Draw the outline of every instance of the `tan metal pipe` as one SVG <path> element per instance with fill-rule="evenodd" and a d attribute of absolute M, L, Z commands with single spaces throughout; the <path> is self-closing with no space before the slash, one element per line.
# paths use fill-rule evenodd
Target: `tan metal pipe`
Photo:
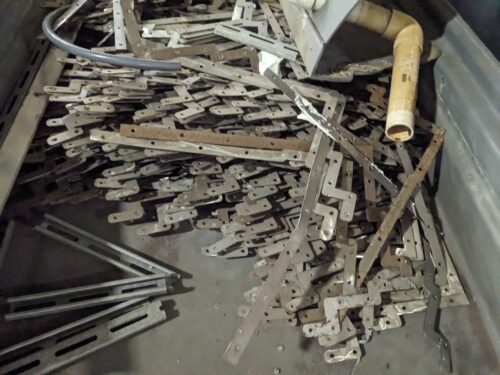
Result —
<path fill-rule="evenodd" d="M 407 141 L 413 137 L 414 129 L 414 115 L 416 103 L 417 89 L 420 61 L 424 41 L 422 29 L 416 20 L 404 13 L 394 10 L 390 10 L 367 1 L 361 0 L 358 4 L 350 13 L 347 19 L 350 22 L 381 34 L 385 39 L 394 40 L 393 54 L 394 58 L 392 76 L 385 132 L 387 137 L 394 141 Z"/>

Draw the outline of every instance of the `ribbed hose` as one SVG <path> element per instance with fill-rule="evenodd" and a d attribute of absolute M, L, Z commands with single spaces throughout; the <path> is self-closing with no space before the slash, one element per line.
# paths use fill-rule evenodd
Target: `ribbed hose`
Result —
<path fill-rule="evenodd" d="M 52 26 L 55 20 L 66 8 L 59 8 L 50 13 L 44 18 L 42 26 L 43 27 L 43 31 L 48 40 L 57 47 L 71 54 L 90 60 L 117 66 L 134 68 L 148 70 L 171 71 L 180 70 L 182 66 L 178 63 L 168 62 L 156 60 L 143 59 L 118 56 L 106 53 L 92 51 L 75 45 L 63 39 L 55 33 Z"/>

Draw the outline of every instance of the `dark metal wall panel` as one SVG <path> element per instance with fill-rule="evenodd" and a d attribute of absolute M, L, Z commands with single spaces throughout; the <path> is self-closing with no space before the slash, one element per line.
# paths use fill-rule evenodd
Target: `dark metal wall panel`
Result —
<path fill-rule="evenodd" d="M 440 169 L 436 204 L 442 228 L 452 256 L 467 285 L 472 299 L 478 306 L 496 352 L 500 355 L 500 327 L 497 322 L 500 311 L 500 285 L 498 277 L 500 266 L 500 176 L 498 167 L 500 158 L 500 116 L 498 104 L 500 97 L 500 66 L 498 61 L 451 5 L 445 1 L 426 0 L 418 6 L 411 0 L 400 0 L 406 10 L 410 10 L 424 26 L 427 36 L 436 39 L 443 53 L 433 66 L 427 67 L 424 71 L 419 98 L 420 106 L 440 126 L 447 129 Z"/>
<path fill-rule="evenodd" d="M 34 0 L 1 0 L 0 5 L 0 41 L 0 109 L 9 104 L 9 94 L 17 83 L 24 68 L 28 63 L 34 49 L 38 42 L 37 36 L 41 35 L 41 24 L 45 10 L 39 6 L 38 1 Z"/>
<path fill-rule="evenodd" d="M 497 59 L 500 58 L 500 26 L 500 2 L 497 0 L 452 0 L 450 1 L 453 5 L 482 41 L 491 51 L 495 55 Z"/>

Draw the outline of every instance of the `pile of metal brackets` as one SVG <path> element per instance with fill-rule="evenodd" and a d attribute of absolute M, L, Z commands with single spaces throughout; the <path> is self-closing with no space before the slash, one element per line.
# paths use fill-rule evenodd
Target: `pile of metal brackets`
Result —
<path fill-rule="evenodd" d="M 76 203 L 97 196 L 122 203 L 122 210 L 108 216 L 109 222 L 136 226 L 138 236 L 167 235 L 189 221 L 196 228 L 220 231 L 221 240 L 201 250 L 202 255 L 229 258 L 258 256 L 252 276 L 262 284 L 244 293 L 247 302 L 238 312 L 243 320 L 224 356 L 235 365 L 259 324 L 299 326 L 306 337 L 317 338 L 329 363 L 362 358 L 361 344 L 369 340 L 374 332 L 402 326 L 402 315 L 426 309 L 425 332 L 441 347 L 443 366 L 451 368 L 449 344 L 436 329 L 438 309 L 468 302 L 430 210 L 430 198 L 424 180 L 445 137 L 440 129 L 417 116 L 416 137 L 407 144 L 388 143 L 383 131 L 386 109 L 387 74 L 339 86 L 335 92 L 329 82 L 309 81 L 278 2 L 217 2 L 206 4 L 168 6 L 162 1 L 148 2 L 117 0 L 96 2 L 95 10 L 77 16 L 84 30 L 98 36 L 94 50 L 159 59 L 174 59 L 182 65 L 181 71 L 169 72 L 120 68 L 72 57 L 61 60 L 66 66 L 58 85 L 44 88 L 52 103 L 47 112 L 47 121 L 36 138 L 18 183 L 34 195 L 26 204 Z M 265 66 L 271 55 L 282 60 Z"/>

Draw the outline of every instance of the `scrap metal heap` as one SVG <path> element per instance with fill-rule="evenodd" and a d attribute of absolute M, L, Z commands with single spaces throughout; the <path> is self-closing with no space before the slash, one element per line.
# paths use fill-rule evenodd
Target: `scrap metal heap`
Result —
<path fill-rule="evenodd" d="M 45 124 L 38 132 L 18 183 L 34 194 L 28 204 L 76 203 L 98 196 L 121 203 L 121 211 L 110 214 L 107 221 L 135 226 L 138 235 L 168 235 L 186 221 L 196 228 L 221 232 L 220 241 L 199 250 L 205 256 L 232 258 L 257 256 L 252 277 L 261 284 L 244 293 L 246 303 L 237 311 L 243 320 L 224 357 L 235 365 L 259 324 L 298 326 L 306 337 L 316 338 L 325 349 L 325 360 L 330 363 L 362 358 L 361 345 L 369 340 L 374 332 L 403 326 L 402 315 L 426 310 L 424 331 L 440 346 L 443 366 L 451 368 L 449 344 L 436 329 L 437 309 L 469 303 L 429 208 L 429 193 L 423 181 L 444 139 L 443 131 L 419 117 L 412 142 L 395 144 L 385 139 L 383 126 L 387 108 L 387 73 L 335 87 L 343 93 L 333 90 L 331 83 L 309 80 L 278 2 L 244 2 L 167 6 L 163 1 L 98 1 L 95 8 L 75 16 L 87 37 L 94 36 L 93 49 L 110 53 L 179 61 L 183 68 L 174 72 L 121 68 L 70 56 L 60 61 L 66 65 L 58 86 L 44 87 L 51 103 Z M 270 54 L 283 60 L 259 74 Z"/>

